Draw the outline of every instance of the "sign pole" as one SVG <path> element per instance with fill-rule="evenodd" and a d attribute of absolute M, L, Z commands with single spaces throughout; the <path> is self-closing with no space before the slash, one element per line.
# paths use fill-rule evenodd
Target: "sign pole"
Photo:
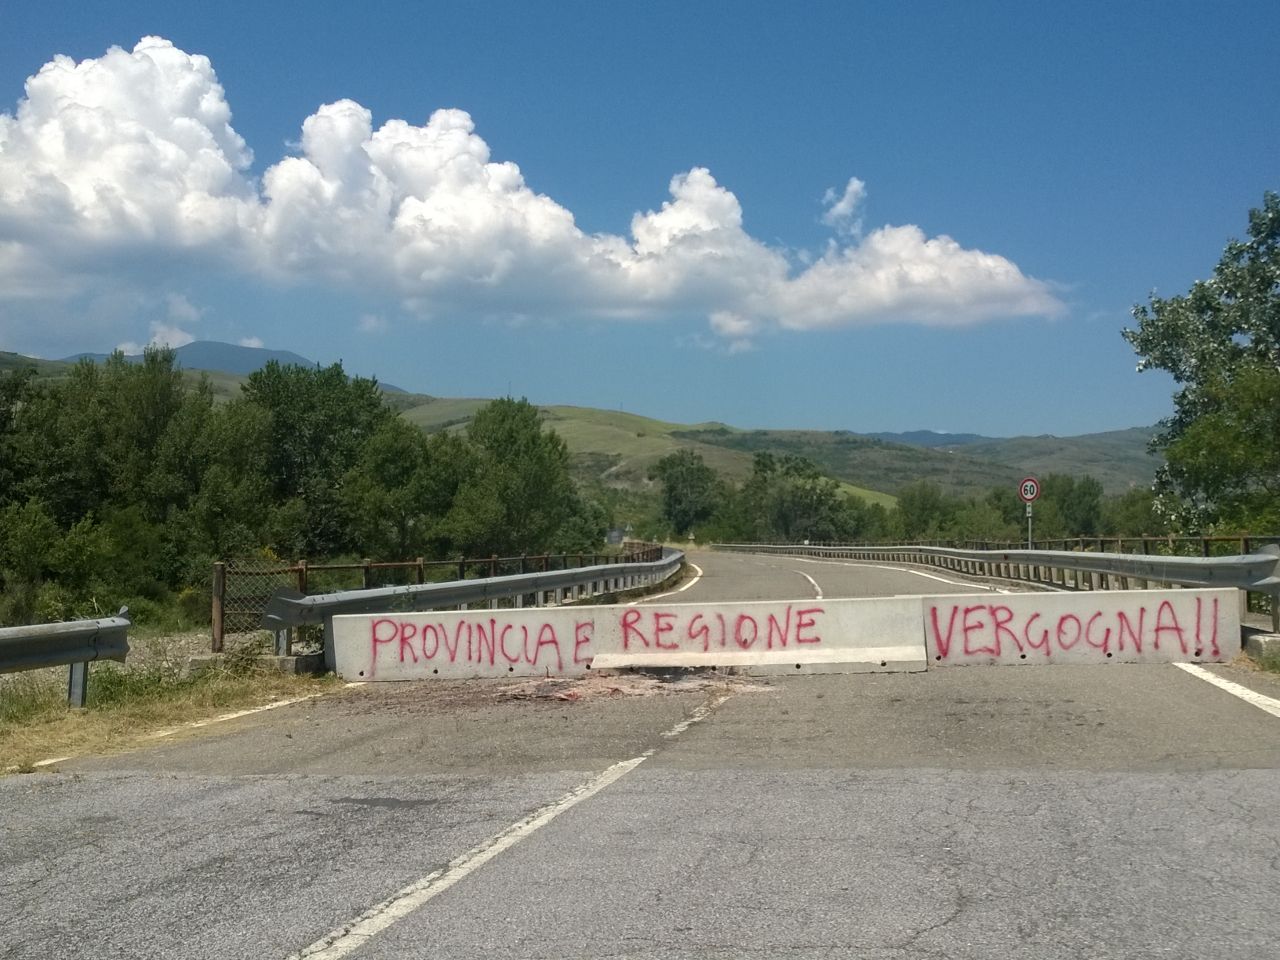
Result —
<path fill-rule="evenodd" d="M 1032 502 L 1040 496 L 1040 483 L 1035 477 L 1028 476 L 1023 479 L 1019 485 L 1018 492 L 1020 498 L 1026 505 L 1027 533 L 1027 540 L 1028 550 L 1033 548 L 1032 520 L 1033 512 Z"/>

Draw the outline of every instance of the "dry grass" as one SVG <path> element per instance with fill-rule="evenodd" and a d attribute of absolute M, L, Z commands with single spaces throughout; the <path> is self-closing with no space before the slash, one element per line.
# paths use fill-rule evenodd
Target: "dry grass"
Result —
<path fill-rule="evenodd" d="M 298 677 L 256 667 L 248 656 L 228 657 L 225 663 L 188 676 L 185 671 L 186 658 L 174 655 L 174 647 L 155 639 L 147 653 L 125 667 L 104 663 L 91 667 L 88 707 L 71 710 L 66 703 L 67 668 L 27 672 L 0 678 L 0 773 L 34 770 L 41 760 L 118 752 L 141 743 L 160 730 L 212 718 L 226 712 L 262 706 L 278 700 L 315 695 L 336 687 L 335 678 Z"/>

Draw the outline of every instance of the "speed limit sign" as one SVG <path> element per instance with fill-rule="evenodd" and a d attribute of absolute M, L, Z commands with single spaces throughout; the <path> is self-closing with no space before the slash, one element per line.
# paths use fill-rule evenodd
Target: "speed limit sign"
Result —
<path fill-rule="evenodd" d="M 1019 486 L 1019 495 L 1022 500 L 1029 504 L 1037 499 L 1040 495 L 1040 485 L 1038 480 L 1033 477 L 1026 477 L 1021 482 Z"/>

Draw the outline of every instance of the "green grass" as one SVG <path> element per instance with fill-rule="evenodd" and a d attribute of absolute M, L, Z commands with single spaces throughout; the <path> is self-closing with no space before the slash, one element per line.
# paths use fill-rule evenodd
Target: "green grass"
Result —
<path fill-rule="evenodd" d="M 16 674 L 0 678 L 0 738 L 6 727 L 24 724 L 49 716 L 66 706 L 66 677 L 60 683 L 47 671 Z"/>
<path fill-rule="evenodd" d="M 574 461 L 575 476 L 582 482 L 635 490 L 650 489 L 649 471 L 660 459 L 684 448 L 698 453 L 709 466 L 728 479 L 739 483 L 751 476 L 754 451 L 716 442 L 703 442 L 701 435 L 717 439 L 748 436 L 747 432 L 716 423 L 689 425 L 659 420 L 632 413 L 574 406 L 561 405 L 540 407 L 544 423 L 564 440 Z M 459 399 L 435 399 L 402 411 L 403 418 L 429 432 L 462 428 L 488 400 L 477 398 Z M 896 503 L 896 497 L 834 475 L 841 481 L 841 491 L 890 508 Z"/>
<path fill-rule="evenodd" d="M 67 668 L 49 669 L 0 677 L 0 772 L 26 771 L 43 758 L 110 752 L 139 744 L 151 732 L 210 717 L 226 711 L 260 705 L 283 698 L 319 694 L 335 687 L 335 678 L 298 677 L 258 668 L 248 656 L 232 656 L 220 665 L 189 675 L 173 661 L 148 661 L 127 666 L 97 663 L 90 668 L 87 708 L 73 709 L 67 706 Z"/>
<path fill-rule="evenodd" d="M 453 398 L 437 398 L 404 410 L 400 416 L 427 432 L 433 432 L 470 421 L 477 411 L 491 401 L 487 399 Z"/>

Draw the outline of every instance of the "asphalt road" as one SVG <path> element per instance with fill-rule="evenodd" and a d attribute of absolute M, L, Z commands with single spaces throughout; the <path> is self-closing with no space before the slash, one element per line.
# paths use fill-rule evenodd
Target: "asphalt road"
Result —
<path fill-rule="evenodd" d="M 1271 902 L 1280 879 L 1280 720 L 1176 666 L 1049 666 L 673 683 L 590 680 L 572 683 L 448 682 L 373 685 L 186 733 L 126 755 L 63 764 L 48 772 L 0 779 L 0 957 L 288 958 L 304 951 L 327 958 L 773 957 L 888 958 L 1268 957 L 1280 955 L 1280 919 Z M 702 575 L 678 600 L 783 599 L 975 591 L 973 586 L 900 571 L 776 558 L 694 555 Z M 1213 672 L 1275 698 L 1280 692 L 1272 677 L 1223 666 Z"/>

